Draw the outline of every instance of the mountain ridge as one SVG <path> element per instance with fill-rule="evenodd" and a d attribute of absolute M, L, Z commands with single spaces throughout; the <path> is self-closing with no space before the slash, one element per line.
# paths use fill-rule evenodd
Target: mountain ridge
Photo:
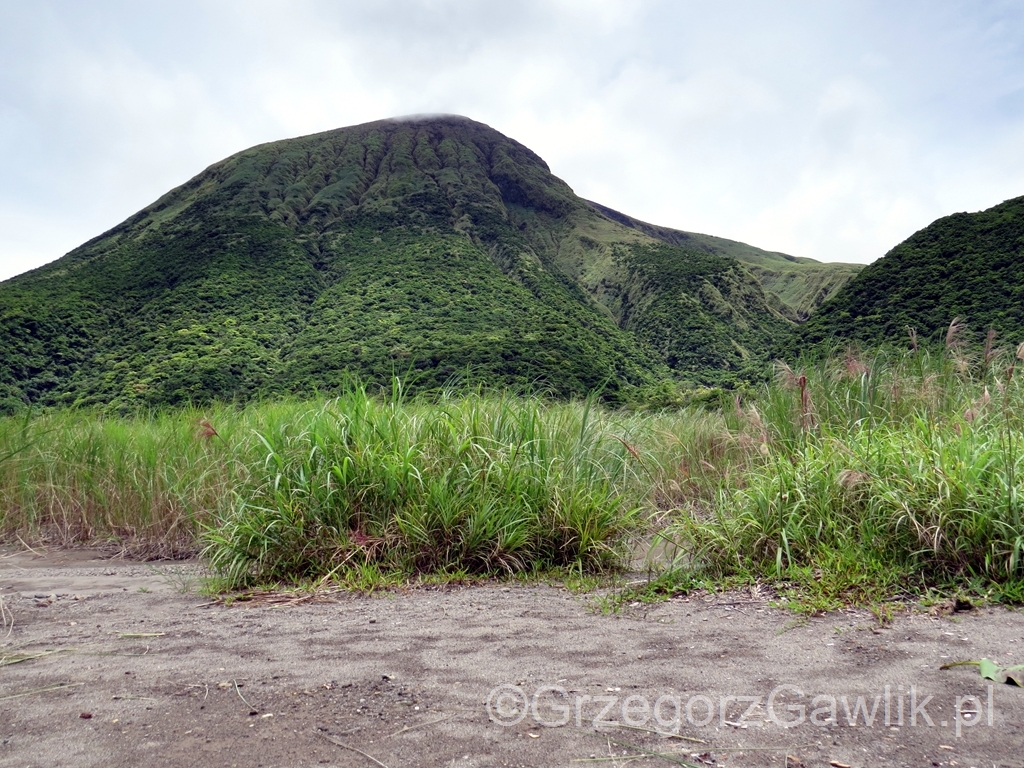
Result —
<path fill-rule="evenodd" d="M 799 322 L 805 320 L 825 301 L 835 295 L 864 265 L 835 262 L 821 262 L 805 257 L 797 257 L 777 251 L 768 251 L 740 242 L 716 236 L 673 229 L 644 222 L 595 202 L 587 200 L 589 204 L 601 213 L 626 226 L 637 229 L 654 238 L 670 244 L 702 250 L 710 253 L 731 257 L 744 264 L 758 279 L 767 293 L 778 299 L 775 307 L 790 319 Z"/>
<path fill-rule="evenodd" d="M 673 243 L 615 221 L 576 195 L 534 151 L 482 124 L 459 116 L 383 120 L 254 146 L 220 161 L 55 262 L 0 284 L 0 328 L 13 342 L 0 352 L 0 399 L 8 410 L 24 402 L 42 405 L 158 406 L 334 388 L 347 376 L 380 383 L 403 371 L 428 389 L 456 378 L 492 385 L 542 389 L 564 397 L 600 390 L 614 402 L 663 383 L 730 385 L 756 372 L 792 325 L 778 302 L 769 299 L 749 269 L 730 255 Z"/>
<path fill-rule="evenodd" d="M 912 327 L 922 340 L 940 341 L 955 317 L 966 324 L 977 341 L 991 328 L 1015 342 L 1023 341 L 1024 315 L 1024 197 L 1016 197 L 984 210 L 972 213 L 961 212 L 940 218 L 910 236 L 867 267 L 837 293 L 802 327 L 799 335 L 804 346 L 816 345 L 831 339 L 873 345 L 885 342 L 905 342 Z"/>

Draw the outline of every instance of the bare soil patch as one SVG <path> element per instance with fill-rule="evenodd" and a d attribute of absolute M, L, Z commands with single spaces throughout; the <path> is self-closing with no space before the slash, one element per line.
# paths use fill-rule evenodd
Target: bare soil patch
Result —
<path fill-rule="evenodd" d="M 1024 663 L 1024 613 L 997 608 L 940 616 L 908 612 L 881 628 L 868 612 L 847 611 L 806 619 L 772 607 L 757 594 L 690 596 L 651 606 L 636 605 L 615 616 L 595 613 L 591 598 L 544 585 L 420 589 L 371 597 L 349 595 L 291 605 L 236 603 L 227 607 L 176 589 L 198 573 L 198 566 L 98 560 L 94 553 L 0 553 L 0 593 L 5 617 L 0 639 L 0 766 L 494 766 L 665 765 L 776 766 L 1024 766 L 1024 689 L 984 682 L 972 667 L 939 671 L 947 661 L 987 657 L 1004 664 Z M 829 720 L 829 696 L 836 701 L 836 723 L 818 724 Z"/>

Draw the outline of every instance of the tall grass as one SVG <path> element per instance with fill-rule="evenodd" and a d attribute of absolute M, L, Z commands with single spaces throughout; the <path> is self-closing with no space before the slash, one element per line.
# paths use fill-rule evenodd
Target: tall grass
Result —
<path fill-rule="evenodd" d="M 647 465 L 632 443 L 638 417 L 621 417 L 589 402 L 558 403 L 481 393 L 406 400 L 398 384 L 389 396 L 373 396 L 355 386 L 334 400 L 314 402 L 288 401 L 154 414 L 132 418 L 106 418 L 89 412 L 53 412 L 37 417 L 26 431 L 37 440 L 0 464 L 0 536 L 27 535 L 67 544 L 112 540 L 143 554 L 186 555 L 201 551 L 231 584 L 319 576 L 338 568 L 371 564 L 412 573 L 451 570 L 489 572 L 554 567 L 596 571 L 622 562 L 655 484 L 656 460 Z M 0 419 L 0 451 L 24 440 L 25 424 Z"/>
<path fill-rule="evenodd" d="M 370 397 L 364 390 L 355 389 L 321 407 L 294 414 L 255 435 L 266 455 L 235 490 L 233 505 L 206 525 L 207 556 L 232 583 L 302 576 L 320 576 L 334 567 L 375 565 L 407 572 L 462 571 L 482 573 L 552 567 L 600 570 L 620 561 L 624 536 L 636 525 L 640 499 L 626 497 L 621 489 L 635 484 L 635 470 L 626 445 L 609 434 L 592 403 L 548 405 L 537 400 L 470 395 L 433 402 L 404 402 L 398 393 L 387 400 Z"/>
<path fill-rule="evenodd" d="M 734 420 L 756 421 L 762 437 L 761 455 L 736 482 L 723 484 L 711 514 L 685 508 L 673 525 L 673 535 L 688 546 L 689 565 L 715 577 L 738 574 L 827 584 L 837 593 L 869 587 L 918 587 L 974 581 L 1024 596 L 1024 535 L 1021 486 L 1024 392 L 1015 369 L 1024 351 L 997 356 L 988 348 L 983 359 L 969 360 L 954 346 L 944 353 L 880 354 L 866 361 L 851 355 L 797 372 L 781 366 L 777 383 L 745 411 L 734 409 Z"/>
<path fill-rule="evenodd" d="M 391 393 L 373 395 L 355 385 L 333 400 L 271 402 L 111 418 L 87 412 L 59 411 L 26 420 L 0 419 L 0 538 L 27 537 L 71 544 L 113 540 L 142 554 L 182 556 L 201 552 L 231 585 L 324 576 L 348 569 L 493 573 L 557 567 L 593 572 L 626 564 L 638 539 L 659 531 L 683 552 L 676 572 L 714 579 L 737 577 L 797 582 L 853 599 L 863 592 L 973 583 L 989 586 L 1008 599 L 1024 599 L 1024 512 L 1021 486 L 1024 437 L 1024 349 L 999 353 L 992 341 L 972 359 L 953 341 L 946 350 L 880 351 L 867 358 L 848 353 L 795 370 L 780 365 L 775 382 L 745 398 L 723 393 L 719 402 L 657 413 L 614 412 L 588 401 L 560 403 L 483 392 L 406 399 L 397 381 Z"/>
<path fill-rule="evenodd" d="M 131 418 L 110 418 L 88 412 L 60 411 L 37 416 L 27 427 L 15 418 L 0 419 L 0 454 L 7 456 L 0 464 L 0 536 L 22 535 L 62 545 L 84 544 L 111 538 L 144 554 L 172 556 L 194 553 L 199 525 L 223 500 L 241 468 L 229 443 L 203 437 L 200 413 L 188 411 Z M 230 431 L 230 417 L 220 419 Z"/>

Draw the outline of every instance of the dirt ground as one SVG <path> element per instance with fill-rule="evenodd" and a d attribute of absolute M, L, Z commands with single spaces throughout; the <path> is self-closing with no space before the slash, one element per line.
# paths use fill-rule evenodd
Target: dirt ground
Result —
<path fill-rule="evenodd" d="M 212 604 L 195 590 L 197 566 L 97 560 L 93 552 L 0 552 L 0 766 L 566 766 L 681 765 L 702 766 L 1024 766 L 1024 689 L 984 682 L 974 667 L 939 670 L 948 661 L 986 657 L 1003 664 L 1024 663 L 1024 613 L 999 608 L 937 616 L 922 612 L 903 614 L 881 627 L 868 612 L 843 612 L 805 619 L 772 607 L 757 593 L 690 597 L 604 616 L 593 609 L 593 596 L 576 596 L 556 586 L 482 586 L 367 596 L 335 595 L 333 602 Z"/>

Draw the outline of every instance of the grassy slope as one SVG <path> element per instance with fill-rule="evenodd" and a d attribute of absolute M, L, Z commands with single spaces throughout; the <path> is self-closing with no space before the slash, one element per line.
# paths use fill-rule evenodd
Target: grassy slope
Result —
<path fill-rule="evenodd" d="M 779 298 L 787 315 L 801 322 L 812 316 L 823 303 L 836 294 L 863 269 L 863 265 L 840 263 L 819 263 L 815 264 L 793 264 L 769 267 L 749 266 L 750 271 L 757 277 L 766 292 Z"/>
<path fill-rule="evenodd" d="M 544 254 L 545 262 L 580 286 L 618 326 L 634 333 L 669 367 L 677 379 L 690 383 L 728 384 L 740 377 L 758 376 L 779 339 L 788 337 L 792 324 L 771 302 L 749 270 L 733 258 L 667 243 L 615 222 L 587 205 L 578 207 L 557 223 L 514 207 L 510 214 L 537 253 Z"/>
<path fill-rule="evenodd" d="M 386 383 L 393 372 L 416 371 L 420 386 L 437 387 L 454 375 L 514 387 L 541 386 L 563 396 L 587 392 L 603 384 L 613 400 L 668 376 L 670 366 L 683 379 L 725 384 L 754 368 L 789 324 L 767 301 L 748 271 L 731 258 L 665 243 L 596 214 L 530 150 L 481 124 L 458 117 L 413 121 L 384 121 L 251 148 L 216 164 L 112 230 L 53 263 L 0 285 L 0 327 L 13 343 L 0 350 L 0 397 L 10 409 L 23 400 L 46 405 L 108 403 L 127 408 L 336 387 L 348 373 Z"/>
<path fill-rule="evenodd" d="M 687 232 L 649 224 L 595 203 L 590 202 L 593 207 L 607 217 L 663 242 L 734 259 L 744 265 L 760 282 L 766 294 L 779 300 L 772 305 L 792 320 L 805 320 L 825 301 L 833 296 L 862 269 L 863 265 L 840 263 L 824 263 L 811 259 L 765 250 L 743 243 L 716 236 Z"/>
<path fill-rule="evenodd" d="M 906 327 L 916 328 L 922 338 L 939 339 L 956 315 L 964 319 L 978 336 L 991 326 L 1016 341 L 1021 341 L 1024 317 L 1024 196 L 975 214 L 960 213 L 945 217 L 919 231 L 861 272 L 802 328 L 807 343 L 816 343 L 833 336 L 873 344 L 883 340 L 906 339 Z"/>

